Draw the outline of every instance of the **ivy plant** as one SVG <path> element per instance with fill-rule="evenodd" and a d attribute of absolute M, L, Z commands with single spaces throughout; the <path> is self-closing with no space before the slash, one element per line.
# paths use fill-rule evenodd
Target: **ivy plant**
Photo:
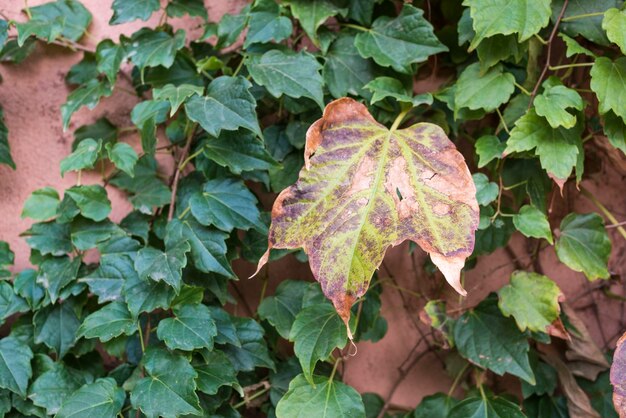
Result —
<path fill-rule="evenodd" d="M 59 173 L 77 181 L 65 191 L 49 186 L 33 190 L 21 213 L 33 223 L 22 235 L 30 247 L 32 268 L 15 272 L 9 244 L 0 241 L 0 316 L 5 324 L 0 339 L 0 415 L 7 417 L 233 417 L 248 416 L 361 418 L 370 417 L 615 417 L 626 413 L 618 396 L 613 408 L 610 384 L 624 388 L 617 371 L 609 378 L 610 353 L 602 352 L 541 261 L 540 252 L 552 248 L 559 262 L 601 285 L 591 289 L 623 303 L 624 297 L 607 290 L 615 278 L 609 259 L 614 241 L 626 239 L 620 220 L 581 183 L 595 174 L 586 170 L 594 154 L 595 137 L 606 136 L 611 153 L 626 153 L 626 14 L 622 0 L 586 2 L 574 0 L 412 0 L 255 0 L 213 22 L 202 0 L 113 0 L 110 26 L 139 21 L 140 29 L 118 39 L 86 40 L 94 16 L 79 0 L 57 0 L 24 9 L 20 20 L 0 20 L 0 60 L 7 65 L 26 65 L 37 43 L 61 46 L 82 57 L 64 77 L 71 91 L 59 110 L 58 123 L 74 137 L 71 152 L 60 162 Z M 414 365 L 429 352 L 444 359 L 453 382 L 448 393 L 430 394 L 407 410 L 391 403 L 391 394 L 360 393 L 343 380 L 343 367 L 359 342 L 382 340 L 389 324 L 381 314 L 381 292 L 399 291 L 405 306 L 420 308 L 422 339 L 402 366 L 396 388 Z M 515 257 L 509 282 L 471 306 L 446 291 L 440 277 L 465 296 L 464 275 L 482 257 L 508 246 L 514 233 L 530 250 L 523 263 Z M 408 240 L 408 252 L 424 250 L 429 255 L 425 264 L 413 268 L 433 286 L 419 294 L 397 285 L 382 262 L 386 249 Z M 137 103 L 128 113 L 129 126 L 117 126 L 104 117 L 76 127 L 73 116 L 82 107 L 94 109 L 117 89 L 133 96 Z M 245 286 L 234 259 L 256 265 L 263 288 L 257 310 L 235 316 L 233 291 Z M 269 295 L 266 265 L 285 256 L 309 265 L 316 280 L 286 279 Z M 588 200 L 599 212 L 563 213 L 554 207 L 566 192 Z M 111 221 L 110 190 L 124 191 L 133 209 L 119 222 Z M 10 152 L 11 132 L 0 109 L 0 164 L 17 169 Z M 101 181 L 83 185 L 80 173 L 91 170 L 101 173 Z M 519 384 L 498 385 L 503 374 Z M 261 203 L 275 196 L 273 208 Z M 155 14 L 158 26 L 145 24 Z"/>

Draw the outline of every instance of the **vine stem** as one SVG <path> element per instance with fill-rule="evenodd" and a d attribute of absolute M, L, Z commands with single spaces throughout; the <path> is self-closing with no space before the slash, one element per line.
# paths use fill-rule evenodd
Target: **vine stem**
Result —
<path fill-rule="evenodd" d="M 550 65 L 552 49 L 552 43 L 558 31 L 559 24 L 563 18 L 565 12 L 569 2 L 569 0 L 564 0 L 563 5 L 547 42 L 547 47 L 546 62 L 538 79 L 532 91 L 528 105 L 528 109 L 530 109 L 533 103 L 534 99 L 538 92 L 540 86 L 547 72 Z"/>
<path fill-rule="evenodd" d="M 612 227 L 616 228 L 622 237 L 626 240 L 626 230 L 622 227 L 620 222 L 617 219 L 610 211 L 607 207 L 602 204 L 592 193 L 582 186 L 580 186 L 580 190 L 582 194 L 594 204 L 612 223 Z"/>
<path fill-rule="evenodd" d="M 191 144 L 197 125 L 198 124 L 193 124 L 189 131 L 187 135 L 187 139 L 178 162 L 176 166 L 176 169 L 172 185 L 172 189 L 169 209 L 168 214 L 168 221 L 171 221 L 174 215 L 176 199 L 177 189 L 181 173 L 185 166 L 187 162 L 186 157 L 189 151 Z"/>
<path fill-rule="evenodd" d="M 251 401 L 261 396 L 267 392 L 272 388 L 269 384 L 267 386 L 242 401 L 234 405 L 233 406 L 234 409 L 237 409 L 245 405 Z"/>

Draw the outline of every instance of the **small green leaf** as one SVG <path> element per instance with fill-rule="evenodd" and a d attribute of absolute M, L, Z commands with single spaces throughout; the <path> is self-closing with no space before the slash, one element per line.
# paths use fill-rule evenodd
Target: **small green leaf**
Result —
<path fill-rule="evenodd" d="M 198 397 L 195 392 L 197 373 L 185 358 L 162 349 L 150 348 L 145 353 L 142 362 L 148 376 L 140 380 L 131 391 L 131 403 L 135 408 L 139 408 L 145 414 L 151 417 L 162 416 L 171 418 L 189 414 L 196 415 L 201 413 Z"/>
<path fill-rule="evenodd" d="M 365 418 L 365 410 L 360 394 L 350 386 L 330 379 L 324 376 L 313 376 L 307 379 L 304 374 L 300 374 L 291 381 L 287 392 L 278 403 L 276 410 L 276 418 L 302 418 L 309 417 L 312 411 L 322 411 L 327 417 L 346 417 Z"/>
<path fill-rule="evenodd" d="M 527 237 L 540 238 L 544 238 L 551 244 L 553 244 L 552 234 L 548 220 L 545 214 L 535 207 L 531 205 L 525 205 L 519 209 L 519 213 L 513 216 L 513 222 L 517 230 Z"/>
<path fill-rule="evenodd" d="M 591 77 L 590 88 L 595 92 L 599 102 L 598 111 L 602 114 L 612 111 L 626 122 L 626 57 L 622 57 L 612 62 L 609 58 L 604 57 L 600 57 L 595 60 L 590 72 Z"/>
<path fill-rule="evenodd" d="M 498 307 L 496 298 L 490 296 L 473 309 L 465 313 L 454 324 L 454 338 L 459 354 L 478 366 L 486 368 L 499 375 L 507 373 L 517 376 L 534 385 L 535 379 L 528 358 L 529 345 L 526 336 L 515 327 L 513 319 L 503 317 Z"/>
<path fill-rule="evenodd" d="M 502 61 L 510 59 L 516 63 L 521 61 L 528 53 L 528 43 L 519 43 L 515 35 L 495 35 L 481 41 L 477 48 L 477 52 L 481 66 L 481 71 L 485 72 L 490 68 Z"/>
<path fill-rule="evenodd" d="M 13 265 L 15 257 L 14 252 L 10 248 L 9 244 L 4 241 L 0 241 L 0 277 L 10 277 L 11 273 L 4 268 L 8 266 Z"/>
<path fill-rule="evenodd" d="M 155 88 L 153 91 L 154 100 L 159 101 L 168 101 L 170 104 L 170 118 L 174 115 L 178 109 L 187 99 L 195 94 L 202 97 L 204 87 L 187 84 L 183 84 L 176 86 L 172 84 L 168 84 L 160 88 Z"/>
<path fill-rule="evenodd" d="M 21 47 L 26 37 L 32 34 L 38 37 L 51 41 L 55 39 L 60 35 L 72 41 L 78 41 L 86 31 L 92 19 L 92 15 L 79 1 L 73 0 L 56 0 L 37 6 L 28 8 L 31 17 L 29 21 L 24 23 L 17 23 L 18 33 L 18 42 Z"/>
<path fill-rule="evenodd" d="M 180 17 L 187 13 L 190 16 L 196 16 L 201 17 L 206 20 L 208 17 L 207 10 L 204 4 L 204 0 L 170 0 L 166 8 L 166 12 L 168 16 L 173 17 Z"/>
<path fill-rule="evenodd" d="M 77 316 L 72 301 L 65 301 L 64 303 L 46 307 L 38 311 L 33 317 L 34 331 L 34 338 L 36 343 L 43 343 L 57 354 L 59 358 L 63 358 L 68 351 L 75 345 L 77 332 L 80 325 L 80 321 Z"/>
<path fill-rule="evenodd" d="M 70 240 L 70 229 L 68 224 L 59 224 L 55 222 L 35 223 L 31 228 L 23 233 L 22 235 L 27 237 L 26 241 L 30 247 L 38 251 L 43 255 L 50 254 L 56 256 L 63 255 L 72 251 L 72 244 Z"/>
<path fill-rule="evenodd" d="M 376 63 L 382 66 L 390 67 L 399 72 L 408 74 L 412 73 L 411 64 L 425 62 L 429 56 L 448 51 L 447 47 L 435 36 L 432 25 L 423 17 L 423 10 L 414 7 L 409 4 L 405 3 L 400 14 L 396 17 L 380 16 L 373 23 L 371 29 L 361 32 L 356 36 L 355 45 L 360 53 L 365 58 L 373 58 Z"/>
<path fill-rule="evenodd" d="M 355 35 L 340 32 L 339 36 L 331 45 L 325 57 L 325 61 L 323 69 L 323 76 L 327 87 L 333 97 L 340 98 L 348 95 L 368 97 L 369 93 L 365 89 L 367 84 L 373 80 L 376 67 L 372 61 L 368 59 L 364 59 L 359 53 L 354 44 L 355 40 Z"/>
<path fill-rule="evenodd" d="M 320 303 L 302 309 L 296 316 L 290 332 L 289 339 L 294 342 L 294 351 L 300 362 L 305 378 L 314 385 L 313 374 L 315 366 L 319 360 L 326 360 L 335 348 L 342 348 L 346 345 L 347 339 L 346 327 L 333 306 L 328 303 Z"/>
<path fill-rule="evenodd" d="M 267 321 L 274 326 L 280 335 L 285 339 L 289 339 L 291 329 L 297 314 L 302 310 L 302 302 L 305 292 L 308 288 L 309 282 L 290 280 L 284 280 L 277 288 L 274 296 L 266 297 L 261 303 L 258 308 L 258 313 L 260 318 Z"/>
<path fill-rule="evenodd" d="M 611 242 L 606 231 L 603 219 L 597 213 L 583 214 L 569 213 L 562 221 L 560 225 L 560 231 L 556 241 L 556 252 L 559 260 L 575 271 L 583 272 L 589 280 L 594 280 L 599 278 L 606 279 L 610 277 L 607 266 L 611 250 Z"/>
<path fill-rule="evenodd" d="M 111 211 L 111 204 L 107 196 L 106 190 L 101 185 L 91 185 L 87 186 L 74 186 L 66 190 L 65 193 L 73 199 L 80 210 L 81 214 L 85 217 L 93 220 L 97 222 L 106 219 Z"/>
<path fill-rule="evenodd" d="M 138 159 L 138 155 L 131 146 L 125 143 L 119 142 L 113 145 L 107 143 L 106 147 L 109 159 L 111 160 L 118 169 L 126 173 L 130 176 L 134 176 L 134 168 Z"/>
<path fill-rule="evenodd" d="M 218 138 L 210 138 L 202 142 L 202 148 L 205 156 L 223 167 L 228 167 L 233 174 L 241 175 L 242 171 L 267 170 L 274 167 L 278 167 L 279 165 L 266 150 L 263 143 L 252 134 L 247 132 L 235 131 L 237 132 L 222 132 Z"/>
<path fill-rule="evenodd" d="M 61 107 L 61 112 L 63 124 L 63 129 L 66 130 L 69 126 L 70 118 L 77 110 L 83 106 L 87 106 L 91 110 L 97 105 L 102 97 L 109 97 L 112 93 L 112 88 L 108 81 L 93 79 L 73 91 L 68 95 L 67 100 Z"/>
<path fill-rule="evenodd" d="M 205 96 L 193 95 L 185 104 L 185 110 L 189 119 L 200 124 L 200 126 L 212 136 L 218 137 L 222 130 L 236 130 L 241 127 L 249 130 L 260 136 L 261 132 L 255 111 L 256 101 L 250 92 L 251 83 L 242 77 L 221 76 L 211 82 Z"/>
<path fill-rule="evenodd" d="M 167 68 L 172 66 L 177 51 L 184 47 L 185 41 L 185 30 L 179 29 L 173 36 L 168 33 L 163 31 L 157 31 L 147 28 L 143 28 L 133 34 L 130 39 L 126 38 L 124 44 L 126 49 L 127 55 L 143 74 L 145 67 L 152 67 L 161 66 Z"/>
<path fill-rule="evenodd" d="M 277 43 L 282 41 L 290 36 L 293 30 L 291 20 L 284 16 L 280 16 L 280 6 L 273 0 L 257 0 L 253 5 L 249 13 L 248 30 L 244 44 L 245 49 L 255 43 L 266 43 L 272 41 Z"/>
<path fill-rule="evenodd" d="M 99 303 L 118 300 L 122 297 L 122 289 L 126 281 L 137 275 L 133 265 L 133 261 L 128 257 L 124 255 L 102 255 L 98 268 L 85 277 L 79 279 L 79 282 L 86 283 L 92 293 L 98 296 Z"/>
<path fill-rule="evenodd" d="M 215 350 L 213 351 L 203 351 L 202 353 L 205 363 L 194 365 L 194 368 L 199 376 L 196 379 L 198 390 L 209 395 L 213 395 L 217 394 L 219 388 L 223 386 L 230 386 L 235 388 L 240 392 L 242 391 L 240 387 L 236 376 L 236 372 L 227 356 L 221 351 Z"/>
<path fill-rule="evenodd" d="M 413 413 L 413 418 L 448 418 L 450 411 L 458 402 L 455 398 L 442 393 L 438 393 L 436 394 L 424 397 Z"/>
<path fill-rule="evenodd" d="M 138 317 L 141 312 L 151 312 L 158 308 L 168 309 L 172 301 L 176 295 L 175 289 L 163 281 L 155 282 L 154 280 L 142 279 L 136 273 L 129 276 L 125 277 L 126 281 L 123 285 L 123 292 L 130 311 L 134 317 Z"/>
<path fill-rule="evenodd" d="M 537 114 L 546 118 L 552 128 L 557 128 L 561 126 L 568 129 L 576 126 L 576 115 L 567 111 L 568 107 L 579 111 L 583 111 L 584 105 L 582 97 L 574 90 L 564 86 L 558 78 L 553 76 L 544 81 L 543 85 L 544 91 L 536 97 L 534 102 L 535 108 Z"/>
<path fill-rule="evenodd" d="M 16 168 L 15 164 L 12 158 L 10 151 L 10 146 L 8 140 L 8 129 L 5 123 L 3 110 L 4 109 L 0 108 L 0 164 L 5 164 L 14 169 Z"/>
<path fill-rule="evenodd" d="M 59 205 L 59 196 L 56 190 L 50 187 L 46 187 L 34 191 L 25 202 L 21 215 L 22 218 L 31 218 L 37 220 L 46 220 L 52 218 L 56 215 L 57 208 Z"/>
<path fill-rule="evenodd" d="M 501 142 L 495 135 L 486 135 L 481 137 L 476 141 L 475 146 L 476 152 L 479 158 L 478 168 L 484 167 L 489 163 L 495 159 L 500 159 L 506 147 L 506 143 Z"/>
<path fill-rule="evenodd" d="M 62 160 L 60 164 L 61 176 L 63 177 L 67 171 L 79 171 L 85 169 L 93 168 L 101 149 L 102 145 L 101 139 L 97 141 L 89 138 L 81 141 L 73 152 Z"/>
<path fill-rule="evenodd" d="M 43 286 L 47 291 L 53 304 L 58 298 L 62 289 L 76 279 L 81 262 L 79 257 L 74 258 L 73 260 L 68 257 L 57 257 L 47 259 L 41 264 L 37 283 Z"/>
<path fill-rule="evenodd" d="M 447 418 L 463 418 L 474 417 L 497 418 L 526 418 L 520 407 L 516 404 L 504 398 L 490 395 L 485 397 L 475 396 L 464 399 L 451 409 Z"/>
<path fill-rule="evenodd" d="M 117 127 L 110 122 L 107 118 L 103 117 L 92 124 L 79 127 L 74 133 L 74 141 L 72 145 L 72 150 L 75 150 L 79 143 L 84 140 L 89 138 L 102 141 L 103 145 L 113 142 L 116 142 L 117 138 Z"/>
<path fill-rule="evenodd" d="M 572 37 L 580 35 L 598 45 L 607 46 L 610 44 L 605 32 L 602 28 L 603 15 L 607 9 L 621 7 L 623 3 L 619 0 L 596 0 L 592 1 L 578 0 L 572 0 L 567 5 L 559 26 L 559 30 Z M 552 22 L 556 20 L 564 6 L 564 0 L 552 0 Z M 577 18 L 580 16 L 584 16 L 584 18 Z"/>
<path fill-rule="evenodd" d="M 66 75 L 65 80 L 68 84 L 73 84 L 80 85 L 88 82 L 93 79 L 97 78 L 99 74 L 94 54 L 90 52 L 86 52 L 83 56 L 82 60 L 72 66 Z"/>
<path fill-rule="evenodd" d="M 462 5 L 469 6 L 475 35 L 470 45 L 470 50 L 475 49 L 483 39 L 499 34 L 506 35 L 517 33 L 520 43 L 528 39 L 549 24 L 551 13 L 551 0 L 519 0 L 511 2 L 510 0 L 465 0 Z"/>
<path fill-rule="evenodd" d="M 426 104 L 431 105 L 433 101 L 432 95 L 428 93 L 414 96 L 402 84 L 398 79 L 384 76 L 378 77 L 364 86 L 364 88 L 370 90 L 373 94 L 370 103 L 373 104 L 378 102 L 388 97 L 391 97 L 402 103 L 408 103 L 415 107 L 421 104 Z"/>
<path fill-rule="evenodd" d="M 228 178 L 210 180 L 205 183 L 201 192 L 197 192 L 192 195 L 190 200 L 191 212 L 196 219 L 203 225 L 213 225 L 226 232 L 230 232 L 235 228 L 246 230 L 253 228 L 265 231 L 266 227 L 260 219 L 260 214 L 256 206 L 256 199 L 243 182 Z"/>
<path fill-rule="evenodd" d="M 68 367 L 62 362 L 51 364 L 51 368 L 37 377 L 29 388 L 29 397 L 33 402 L 34 405 L 44 408 L 49 415 L 55 415 L 60 409 L 64 401 L 68 398 L 85 383 L 85 378 L 75 370 Z"/>
<path fill-rule="evenodd" d="M 86 317 L 77 332 L 77 337 L 94 338 L 98 338 L 101 342 L 106 342 L 122 334 L 131 335 L 137 331 L 137 323 L 132 317 L 125 303 L 121 302 L 113 302 L 94 312 Z"/>
<path fill-rule="evenodd" d="M 292 14 L 298 21 L 310 39 L 318 46 L 319 40 L 317 36 L 317 29 L 329 18 L 338 14 L 345 15 L 347 10 L 338 6 L 333 0 L 288 0 L 284 2 L 290 6 Z"/>
<path fill-rule="evenodd" d="M 112 178 L 110 182 L 113 185 L 131 193 L 130 201 L 134 208 L 145 214 L 153 214 L 153 207 L 160 207 L 170 202 L 171 192 L 169 189 L 158 176 L 156 160 L 151 155 L 143 155 L 137 162 L 134 169 L 134 178 L 125 173 L 120 173 Z"/>
<path fill-rule="evenodd" d="M 213 339 L 217 334 L 217 329 L 208 309 L 204 305 L 198 304 L 196 305 L 183 305 L 178 308 L 174 308 L 174 317 L 161 320 L 158 326 L 157 333 L 158 338 L 163 341 L 172 350 L 178 349 L 179 350 L 191 351 L 195 349 L 206 348 L 212 351 L 213 345 Z"/>
<path fill-rule="evenodd" d="M 582 46 L 574 39 L 560 32 L 558 36 L 562 38 L 566 46 L 566 57 L 572 57 L 573 55 L 580 54 L 586 55 L 593 58 L 596 58 L 596 56 L 593 52 L 586 48 Z"/>
<path fill-rule="evenodd" d="M 514 83 L 515 79 L 511 73 L 504 72 L 501 64 L 496 65 L 484 73 L 481 72 L 479 63 L 474 63 L 465 68 L 457 80 L 456 85 L 454 98 L 455 110 L 455 116 L 463 108 L 467 108 L 471 110 L 476 110 L 480 109 L 490 112 L 495 110 L 501 105 L 509 100 L 515 89 Z"/>
<path fill-rule="evenodd" d="M 151 247 L 144 248 L 139 251 L 135 260 L 135 268 L 141 280 L 150 279 L 157 282 L 162 281 L 173 287 L 177 294 L 180 289 L 182 283 L 182 268 L 186 266 L 187 262 L 186 254 L 190 249 L 190 245 L 185 241 L 181 241 L 170 245 L 166 245 L 166 251 L 162 251 Z"/>
<path fill-rule="evenodd" d="M 24 398 L 27 393 L 28 383 L 32 375 L 31 361 L 34 356 L 29 346 L 14 337 L 9 336 L 0 339 L 0 387 L 11 391 Z"/>
<path fill-rule="evenodd" d="M 101 378 L 92 383 L 83 386 L 64 401 L 60 409 L 56 415 L 56 418 L 82 418 L 88 416 L 102 418 L 116 418 L 124 405 L 126 396 L 123 389 L 118 387 L 114 379 L 110 378 Z"/>
<path fill-rule="evenodd" d="M 260 324 L 251 318 L 231 317 L 232 324 L 225 323 L 224 318 L 219 319 L 215 314 L 215 310 L 212 310 L 212 317 L 215 319 L 218 330 L 217 342 L 221 333 L 223 338 L 228 337 L 230 344 L 223 347 L 222 350 L 229 358 L 236 370 L 241 371 L 252 371 L 257 367 L 263 367 L 275 370 L 275 365 L 269 354 L 268 348 L 264 338 L 264 331 Z M 227 329 L 234 325 L 236 332 L 236 336 L 230 335 L 231 330 Z M 238 342 L 238 345 L 230 345 L 234 342 Z M 223 333 L 228 330 L 228 334 Z"/>
<path fill-rule="evenodd" d="M 323 93 L 322 89 L 324 82 L 319 70 L 323 68 L 312 55 L 304 51 L 297 52 L 274 49 L 266 52 L 262 55 L 251 55 L 245 61 L 247 69 L 255 82 L 267 89 L 272 96 L 280 98 L 283 94 L 293 98 L 305 97 L 314 100 L 322 109 L 324 105 Z"/>
<path fill-rule="evenodd" d="M 626 27 L 626 14 L 623 10 L 619 10 L 616 8 L 611 8 L 605 11 L 602 23 L 602 27 L 606 32 L 609 40 L 619 46 L 623 54 L 626 54 L 626 35 L 624 31 Z"/>
<path fill-rule="evenodd" d="M 616 116 L 614 112 L 610 111 L 603 115 L 603 122 L 604 132 L 608 139 L 611 144 L 615 147 L 619 149 L 626 154 L 626 125 L 620 117 Z"/>
<path fill-rule="evenodd" d="M 546 332 L 546 328 L 559 318 L 560 308 L 558 300 L 562 293 L 556 283 L 547 277 L 536 273 L 516 271 L 512 275 L 509 284 L 501 288 L 498 293 L 499 297 L 499 307 L 502 313 L 507 317 L 513 316 L 519 329 L 523 332 L 527 329 L 533 332 Z"/>
<path fill-rule="evenodd" d="M 113 15 L 108 23 L 111 25 L 116 25 L 140 19 L 143 21 L 147 21 L 153 13 L 160 9 L 160 0 L 114 0 L 113 5 L 112 3 Z"/>
<path fill-rule="evenodd" d="M 110 83 L 114 85 L 116 81 L 118 72 L 119 72 L 121 63 L 125 55 L 124 49 L 120 44 L 116 44 L 108 38 L 99 42 L 96 49 L 95 59 L 97 64 L 96 66 L 98 71 L 105 74 Z"/>
<path fill-rule="evenodd" d="M 489 181 L 488 177 L 482 173 L 476 173 L 472 175 L 472 178 L 476 187 L 476 197 L 479 205 L 485 206 L 497 199 L 499 193 L 499 189 L 497 184 Z"/>

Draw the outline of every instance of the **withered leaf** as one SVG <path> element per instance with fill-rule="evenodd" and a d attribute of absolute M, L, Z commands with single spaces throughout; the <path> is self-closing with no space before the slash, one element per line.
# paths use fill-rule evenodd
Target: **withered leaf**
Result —
<path fill-rule="evenodd" d="M 306 135 L 305 165 L 296 184 L 282 191 L 274 203 L 269 238 L 269 248 L 304 248 L 314 275 L 344 321 L 348 322 L 352 303 L 365 293 L 373 273 L 380 266 L 386 249 L 411 239 L 428 253 L 452 286 L 461 294 L 466 294 L 460 283 L 460 271 L 473 249 L 479 214 L 475 187 L 464 159 L 440 127 L 429 123 L 419 123 L 405 129 L 388 129 L 374 120 L 365 106 L 349 98 L 342 98 L 327 105 L 321 118 L 310 127 Z M 259 269 L 268 261 L 269 249 L 259 262 Z"/>
<path fill-rule="evenodd" d="M 613 403 L 616 410 L 621 418 L 626 418 L 626 338 L 626 334 L 625 332 L 618 341 L 613 357 L 613 362 L 610 373 L 610 380 L 613 387 Z"/>

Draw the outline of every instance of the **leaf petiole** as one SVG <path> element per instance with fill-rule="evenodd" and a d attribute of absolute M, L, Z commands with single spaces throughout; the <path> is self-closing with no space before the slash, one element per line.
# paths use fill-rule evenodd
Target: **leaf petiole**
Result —
<path fill-rule="evenodd" d="M 565 22 L 577 20 L 591 17 L 604 16 L 605 12 L 594 12 L 590 13 L 575 15 L 562 18 L 562 22 Z"/>

